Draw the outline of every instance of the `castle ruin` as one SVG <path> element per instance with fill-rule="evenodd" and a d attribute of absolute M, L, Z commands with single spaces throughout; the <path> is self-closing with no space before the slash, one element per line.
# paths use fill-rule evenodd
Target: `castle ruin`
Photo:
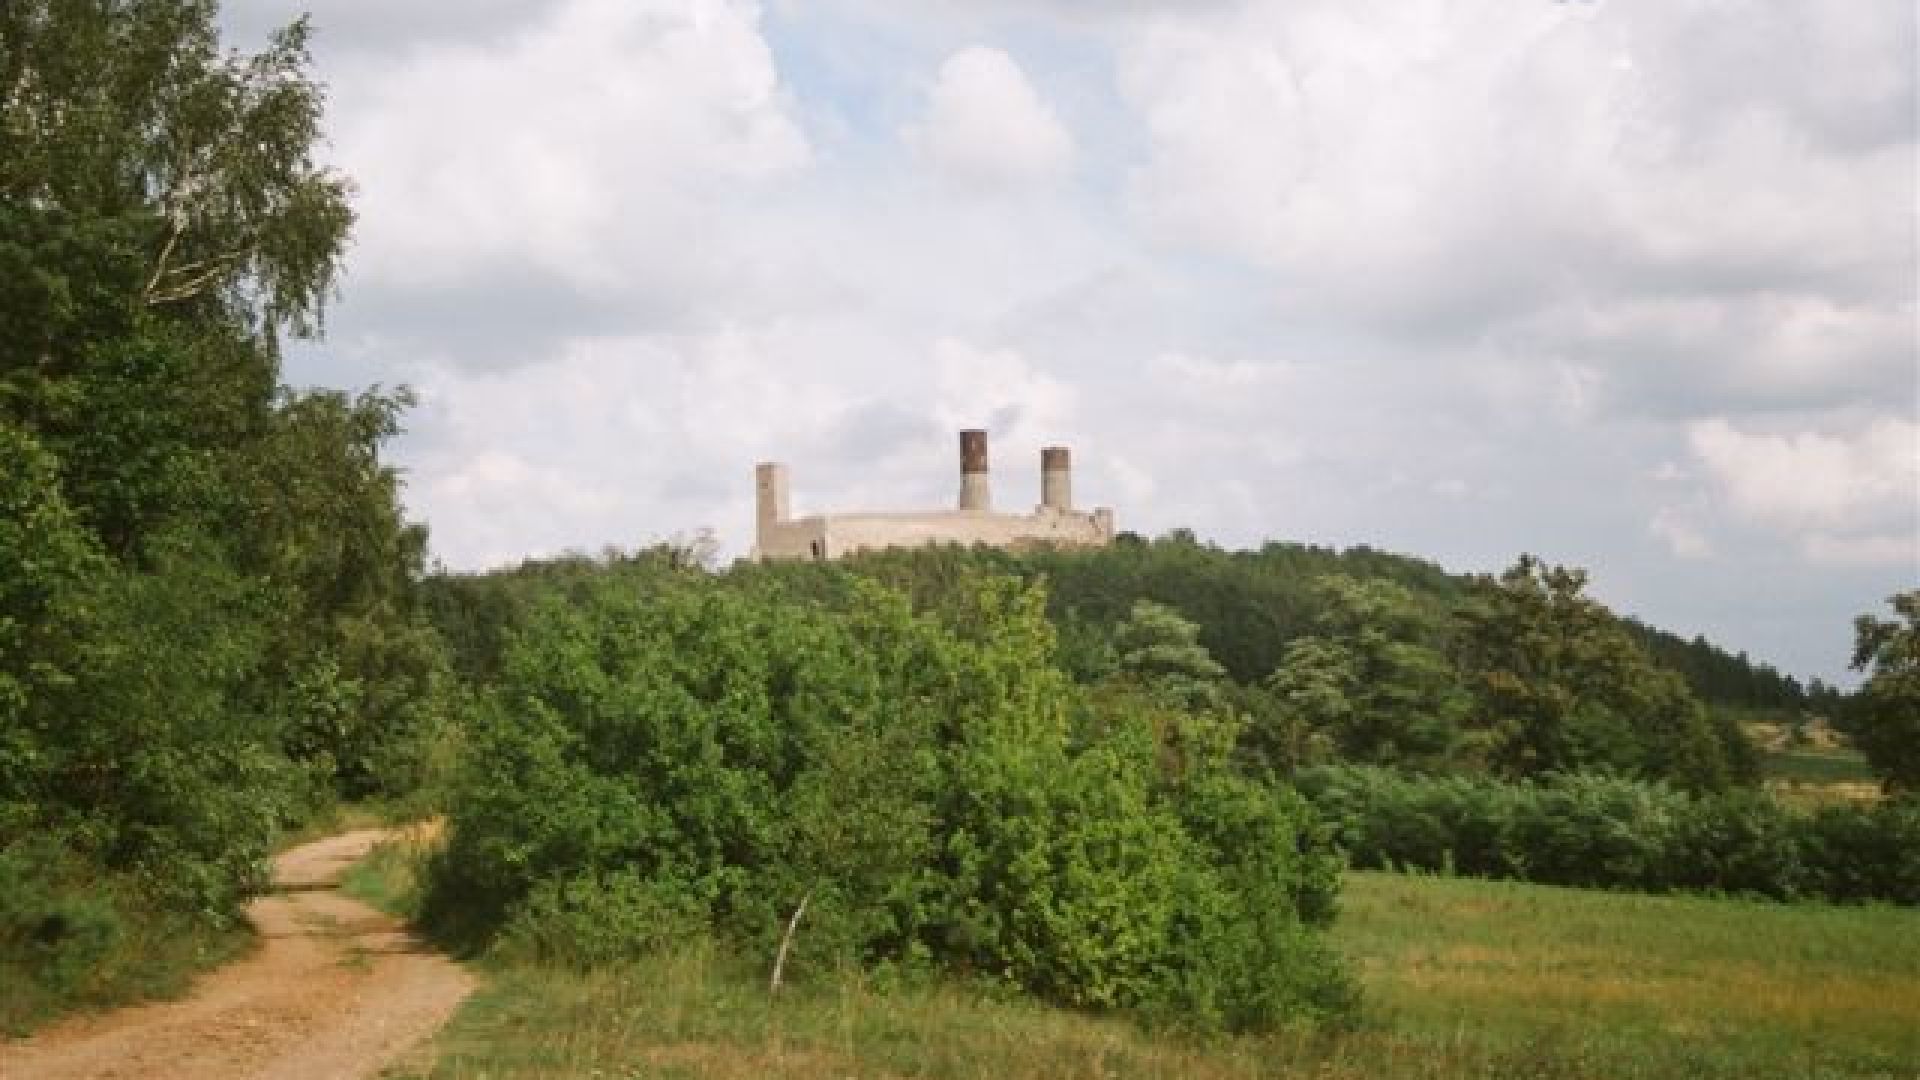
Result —
<path fill-rule="evenodd" d="M 971 429 L 960 432 L 960 486 L 957 510 L 918 513 L 826 514 L 796 518 L 790 517 L 788 469 L 784 463 L 764 462 L 756 466 L 757 523 L 754 556 L 757 560 L 833 560 L 860 550 L 951 544 L 1015 548 L 1029 546 L 1105 546 L 1114 536 L 1113 512 L 1105 506 L 1083 514 L 1072 508 L 1070 453 L 1063 445 L 1042 449 L 1042 501 L 1031 514 L 995 513 L 992 508 L 986 431 Z"/>

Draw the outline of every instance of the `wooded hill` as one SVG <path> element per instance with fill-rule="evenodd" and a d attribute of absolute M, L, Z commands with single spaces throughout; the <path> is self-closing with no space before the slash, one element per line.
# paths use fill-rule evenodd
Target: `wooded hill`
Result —
<path fill-rule="evenodd" d="M 1438 765 L 1450 753 L 1476 754 L 1469 715 L 1476 676 L 1473 649 L 1492 646 L 1501 620 L 1525 616 L 1557 634 L 1562 657 L 1507 657 L 1515 663 L 1593 669 L 1580 678 L 1614 680 L 1562 701 L 1567 710 L 1585 709 L 1589 726 L 1628 722 L 1594 715 L 1595 701 L 1617 698 L 1615 713 L 1663 699 L 1671 724 L 1692 728 L 1707 757 L 1700 784 L 1753 781 L 1754 753 L 1741 736 L 1735 718 L 1785 719 L 1815 704 L 1796 679 L 1695 638 L 1692 642 L 1614 615 L 1583 594 L 1583 575 L 1525 559 L 1503 580 L 1452 574 L 1428 561 L 1362 546 L 1344 550 L 1276 542 L 1248 551 L 1224 550 L 1177 531 L 1150 541 L 1126 534 L 1110 549 L 1013 552 L 983 548 L 869 552 L 836 567 L 789 564 L 732 571 L 822 582 L 849 572 L 884 582 L 927 604 L 960 575 L 985 571 L 1043 584 L 1062 666 L 1081 683 L 1096 683 L 1125 667 L 1130 635 L 1152 634 L 1153 604 L 1191 625 L 1197 647 L 1241 706 L 1264 717 L 1274 766 L 1296 766 L 1315 740 L 1339 739 L 1343 756 L 1366 761 Z M 692 555 L 663 548 L 637 554 L 536 560 L 486 575 L 450 575 L 428 579 L 425 599 L 465 675 L 483 682 L 497 673 L 502 640 L 531 598 L 638 561 L 690 562 Z M 1636 774 L 1673 775 L 1673 756 L 1634 760 L 1634 752 L 1597 745 L 1598 729 L 1577 746 L 1565 732 L 1535 731 L 1539 746 L 1507 749 L 1515 775 L 1608 763 Z M 1369 698 L 1358 710 L 1334 702 L 1356 694 Z"/>

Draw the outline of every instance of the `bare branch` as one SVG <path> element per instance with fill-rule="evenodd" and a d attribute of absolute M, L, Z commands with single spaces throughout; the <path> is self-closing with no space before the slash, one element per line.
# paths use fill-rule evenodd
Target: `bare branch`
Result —
<path fill-rule="evenodd" d="M 166 241 L 158 257 L 152 273 L 142 291 L 143 299 L 150 304 L 154 302 L 152 298 L 162 278 L 168 273 L 167 265 L 180 238 L 184 231 L 184 216 L 177 213 L 169 213 L 170 225 Z"/>
<path fill-rule="evenodd" d="M 776 956 L 770 979 L 769 990 L 770 994 L 777 994 L 781 986 L 784 966 L 797 925 L 807 907 L 813 891 L 809 890 L 802 898 L 788 921 L 784 935 Z"/>
<path fill-rule="evenodd" d="M 186 299 L 202 291 L 235 264 L 245 260 L 252 252 L 251 247 L 196 261 L 165 272 L 169 278 L 193 275 L 185 281 L 157 289 L 159 271 L 143 293 L 144 302 L 150 307 Z"/>

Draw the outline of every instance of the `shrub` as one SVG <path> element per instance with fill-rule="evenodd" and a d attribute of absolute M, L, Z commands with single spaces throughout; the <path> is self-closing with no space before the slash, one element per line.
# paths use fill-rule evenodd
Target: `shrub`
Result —
<path fill-rule="evenodd" d="M 1683 806 L 1676 837 L 1670 879 L 1674 888 L 1753 894 L 1785 900 L 1794 899 L 1808 888 L 1803 862 L 1806 846 L 1801 822 L 1784 807 L 1762 792 L 1735 790 L 1715 797 L 1690 800 Z"/>
<path fill-rule="evenodd" d="M 535 887 L 500 932 L 500 954 L 541 963 L 587 968 L 652 955 L 705 929 L 708 913 L 679 883 L 644 880 L 631 872 L 615 872 L 605 875 L 544 882 Z"/>
<path fill-rule="evenodd" d="M 150 893 L 138 878 L 113 871 L 85 853 L 74 838 L 46 832 L 0 846 L 0 988 L 0 1035 L 23 1033 L 50 1017 L 73 1008 L 105 1007 L 180 987 L 195 970 L 227 952 L 241 937 L 216 920 L 183 914 Z"/>
<path fill-rule="evenodd" d="M 482 709 L 451 804 L 447 847 L 430 868 L 426 919 L 466 947 L 517 950 L 544 960 L 591 964 L 649 952 L 685 928 L 701 927 L 745 955 L 770 961 L 799 903 L 807 902 L 785 969 L 794 980 L 844 965 L 931 968 L 1013 983 L 1066 1005 L 1149 1010 L 1207 1026 L 1259 1027 L 1294 1017 L 1334 1017 L 1351 1006 L 1351 987 L 1310 929 L 1331 917 L 1338 864 L 1305 804 L 1224 775 L 1233 737 L 1151 695 L 1116 692 L 1085 702 L 1055 665 L 1041 592 L 1010 579 L 965 574 L 927 595 L 928 612 L 881 585 L 811 568 L 791 579 L 760 569 L 729 579 L 689 577 L 641 594 L 609 580 L 539 604 L 503 651 L 498 687 Z"/>
<path fill-rule="evenodd" d="M 1909 795 L 1884 801 L 1869 808 L 1847 805 L 1822 806 L 1803 826 L 1802 849 L 1811 892 L 1836 899 L 1883 899 L 1906 904 L 1920 904 L 1920 796 Z"/>
<path fill-rule="evenodd" d="M 47 998 L 79 997 L 90 974 L 101 968 L 127 933 L 125 917 L 111 892 L 80 887 L 82 879 L 95 875 L 63 845 L 47 838 L 24 841 L 0 850 L 0 969 L 14 968 L 8 985 L 26 984 Z"/>

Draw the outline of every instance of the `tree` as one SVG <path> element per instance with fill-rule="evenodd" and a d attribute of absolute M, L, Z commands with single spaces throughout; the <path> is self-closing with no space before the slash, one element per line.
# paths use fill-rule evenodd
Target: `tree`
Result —
<path fill-rule="evenodd" d="M 1170 607 L 1148 600 L 1137 600 L 1127 620 L 1116 629 L 1115 642 L 1119 656 L 1119 669 L 1188 708 L 1201 708 L 1217 703 L 1219 688 L 1227 673 L 1199 640 L 1200 627 Z"/>
<path fill-rule="evenodd" d="M 353 709 L 356 724 L 393 728 L 415 723 L 413 698 L 436 677 L 437 643 L 411 607 L 423 539 L 400 519 L 394 473 L 378 459 L 405 398 L 282 393 L 278 385 L 280 336 L 316 333 L 338 274 L 351 218 L 346 180 L 316 160 L 323 93 L 308 74 L 307 23 L 289 25 L 257 56 L 221 51 L 213 0 L 20 0 L 0 6 L 0 413 L 0 455 L 25 484 L 11 489 L 1 535 L 62 537 L 18 579 L 38 591 L 8 609 L 3 651 L 8 796 L 34 808 L 20 828 L 60 831 L 108 866 L 160 879 L 201 875 L 194 900 L 213 912 L 238 896 L 267 837 L 216 821 L 228 795 L 267 826 L 291 787 L 284 750 L 306 751 L 331 706 Z M 349 742 L 362 773 L 368 757 L 361 731 Z M 340 764 L 342 745 L 317 749 Z"/>
<path fill-rule="evenodd" d="M 1585 594 L 1585 571 L 1548 565 L 1527 554 L 1497 579 L 1480 578 L 1457 614 L 1456 662 L 1475 700 L 1469 726 L 1485 741 L 1490 765 L 1510 777 L 1558 771 L 1601 770 L 1673 780 L 1693 789 L 1719 788 L 1729 781 L 1723 738 L 1740 738 L 1738 730 L 1718 734 L 1680 676 L 1654 664 L 1615 615 Z"/>
<path fill-rule="evenodd" d="M 1865 613 L 1855 619 L 1855 642 L 1851 668 L 1870 674 L 1852 701 L 1854 741 L 1890 791 L 1920 791 L 1920 590 L 1908 590 L 1888 598 L 1896 614 L 1896 619 L 1881 619 Z"/>
<path fill-rule="evenodd" d="M 221 54 L 214 0 L 16 0 L 0 9 L 0 191 L 11 204 L 76 221 L 127 222 L 136 228 L 146 257 L 136 292 L 125 298 L 138 307 L 165 310 L 218 308 L 268 337 L 282 328 L 304 333 L 317 327 L 324 301 L 334 284 L 351 218 L 345 178 L 314 161 L 324 96 L 307 73 L 309 26 L 303 18 L 276 33 L 260 55 Z"/>
<path fill-rule="evenodd" d="M 1270 690 L 1311 727 L 1329 734 L 1345 757 L 1370 763 L 1423 765 L 1441 762 L 1453 749 L 1469 702 L 1440 649 L 1443 627 L 1409 590 L 1385 579 L 1363 580 L 1332 574 L 1319 580 L 1317 590 L 1322 606 L 1315 620 L 1315 633 L 1292 641 L 1268 683 Z"/>

